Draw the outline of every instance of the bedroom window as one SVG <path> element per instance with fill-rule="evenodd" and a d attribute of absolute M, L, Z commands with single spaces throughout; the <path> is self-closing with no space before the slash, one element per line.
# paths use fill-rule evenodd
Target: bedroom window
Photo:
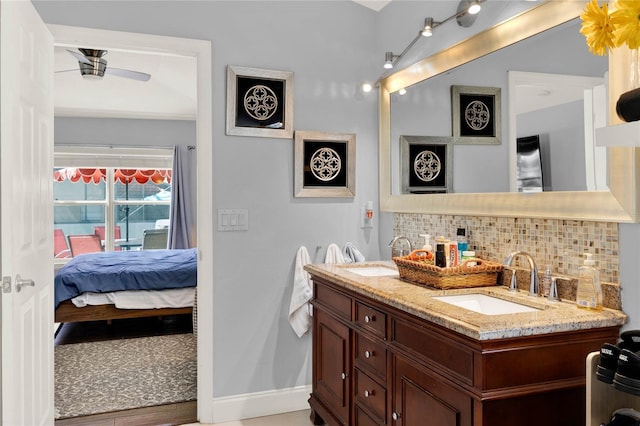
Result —
<path fill-rule="evenodd" d="M 171 195 L 171 171 L 172 149 L 62 148 L 56 147 L 53 172 L 54 188 L 54 257 L 58 259 L 72 257 L 82 252 L 99 251 L 123 251 L 165 247 L 168 233 Z"/>

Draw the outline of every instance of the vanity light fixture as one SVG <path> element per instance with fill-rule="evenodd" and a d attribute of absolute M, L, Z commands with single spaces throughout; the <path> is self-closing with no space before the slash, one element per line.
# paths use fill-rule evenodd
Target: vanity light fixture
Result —
<path fill-rule="evenodd" d="M 455 19 L 460 26 L 467 27 L 471 26 L 475 22 L 476 14 L 481 10 L 481 5 L 485 0 L 461 0 L 458 6 L 456 13 L 437 23 L 432 17 L 426 17 L 423 26 L 415 37 L 399 55 L 395 55 L 391 52 L 385 52 L 385 61 L 383 66 L 385 70 L 372 87 L 377 87 L 380 81 L 386 76 L 388 71 L 394 67 L 422 36 L 429 37 L 433 35 L 434 29 L 451 20 Z"/>
<path fill-rule="evenodd" d="M 426 19 L 425 17 L 425 22 L 424 27 L 421 33 L 421 35 L 427 37 L 431 37 L 433 34 L 433 30 L 438 23 L 435 23 L 432 17 L 427 17 Z"/>
<path fill-rule="evenodd" d="M 399 55 L 395 55 L 391 52 L 390 51 L 385 53 L 385 61 L 383 67 L 386 69 L 392 69 L 394 65 L 394 59 L 399 58 Z"/>
<path fill-rule="evenodd" d="M 475 1 L 471 1 L 471 3 L 468 8 L 467 11 L 469 14 L 474 15 L 480 12 L 481 8 L 481 6 L 479 2 L 474 0 Z"/>

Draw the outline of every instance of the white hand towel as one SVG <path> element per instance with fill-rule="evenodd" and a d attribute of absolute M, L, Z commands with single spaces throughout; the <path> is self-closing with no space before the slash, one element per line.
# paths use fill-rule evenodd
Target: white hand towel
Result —
<path fill-rule="evenodd" d="M 325 257 L 325 264 L 344 264 L 345 262 L 344 258 L 340 249 L 336 244 L 333 243 L 328 246 L 327 251 Z"/>
<path fill-rule="evenodd" d="M 298 337 L 302 337 L 311 327 L 311 306 L 309 303 L 313 294 L 312 285 L 310 276 L 304 269 L 304 265 L 310 264 L 310 257 L 305 246 L 301 246 L 296 255 L 293 286 L 288 319 L 292 328 Z"/>
<path fill-rule="evenodd" d="M 347 242 L 343 248 L 345 263 L 351 263 L 364 262 L 366 258 L 362 254 L 356 247 L 353 243 Z"/>

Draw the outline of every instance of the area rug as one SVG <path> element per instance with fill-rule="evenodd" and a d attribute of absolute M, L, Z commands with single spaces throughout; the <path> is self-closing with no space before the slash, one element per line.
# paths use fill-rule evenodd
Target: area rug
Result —
<path fill-rule="evenodd" d="M 161 336 L 61 345 L 55 347 L 55 403 L 57 419 L 173 403 L 196 400 L 196 340 L 193 334 L 178 334 Z"/>

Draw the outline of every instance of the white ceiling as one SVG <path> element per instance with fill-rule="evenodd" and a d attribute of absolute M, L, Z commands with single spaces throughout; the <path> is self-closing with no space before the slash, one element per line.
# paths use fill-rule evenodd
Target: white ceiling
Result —
<path fill-rule="evenodd" d="M 143 82 L 107 74 L 101 79 L 84 79 L 80 74 L 78 61 L 67 51 L 67 47 L 56 47 L 54 54 L 54 71 L 78 69 L 77 72 L 57 72 L 54 76 L 54 99 L 55 115 L 61 117 L 90 117 L 176 119 L 194 120 L 196 116 L 196 58 L 182 56 L 111 50 L 104 57 L 108 67 L 127 69 L 151 74 L 149 81 Z M 79 46 L 89 48 L 93 46 Z"/>
<path fill-rule="evenodd" d="M 355 2 L 359 4 L 374 10 L 379 11 L 383 8 L 388 4 L 389 4 L 391 0 L 352 0 Z"/>

